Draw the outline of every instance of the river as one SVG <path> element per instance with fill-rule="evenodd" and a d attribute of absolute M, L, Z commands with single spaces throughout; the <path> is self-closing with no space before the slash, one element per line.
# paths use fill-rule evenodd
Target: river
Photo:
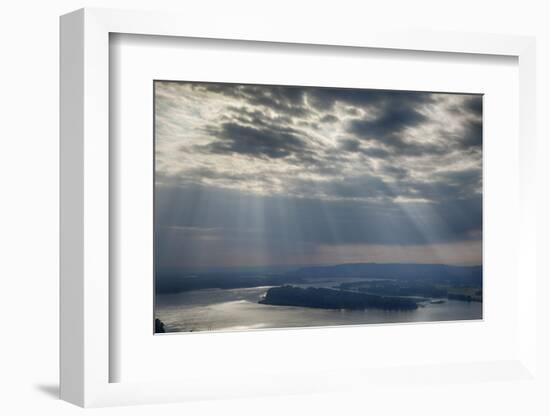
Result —
<path fill-rule="evenodd" d="M 254 287 L 256 288 L 224 289 L 211 289 L 183 292 L 178 294 L 160 295 L 156 297 L 155 316 L 164 322 L 167 332 L 208 331 L 220 331 L 277 328 L 392 323 L 468 320 L 482 319 L 482 303 L 447 300 L 443 303 L 433 304 L 426 302 L 415 311 L 388 311 L 373 309 L 363 311 L 347 310 L 331 310 L 311 308 L 264 305 L 258 303 L 259 298 L 267 291 L 268 287 Z M 332 282 L 315 286 L 330 286 Z"/>

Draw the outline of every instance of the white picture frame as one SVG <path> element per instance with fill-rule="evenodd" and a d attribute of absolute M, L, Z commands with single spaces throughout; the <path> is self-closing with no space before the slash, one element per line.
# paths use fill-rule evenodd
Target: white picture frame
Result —
<path fill-rule="evenodd" d="M 110 382 L 110 364 L 115 359 L 110 348 L 110 311 L 111 305 L 109 276 L 112 265 L 109 252 L 110 226 L 110 170 L 112 161 L 109 156 L 109 35 L 115 33 L 196 38 L 273 42 L 343 47 L 374 48 L 452 53 L 516 56 L 519 63 L 519 109 L 520 219 L 518 225 L 518 267 L 523 273 L 517 295 L 519 335 L 518 355 L 505 361 L 461 364 L 446 363 L 436 366 L 417 365 L 412 378 L 423 380 L 433 379 L 444 370 L 448 379 L 479 382 L 476 372 L 499 374 L 508 379 L 522 380 L 536 377 L 536 245 L 535 188 L 535 42 L 533 38 L 503 35 L 381 31 L 373 29 L 330 32 L 314 25 L 305 32 L 302 28 L 250 23 L 249 27 L 219 20 L 208 26 L 200 19 L 175 14 L 97 9 L 82 9 L 61 17 L 61 374 L 61 398 L 84 407 L 190 400 L 200 398 L 250 396 L 277 393 L 321 392 L 342 388 L 341 379 L 351 379 L 359 386 L 372 384 L 382 379 L 386 382 L 396 375 L 395 369 L 383 368 L 367 372 L 334 369 L 338 374 L 321 382 L 310 375 L 296 376 L 282 373 L 261 382 L 248 383 L 241 381 L 234 383 L 222 376 L 217 384 L 205 378 L 179 381 L 157 381 L 134 383 Z"/>

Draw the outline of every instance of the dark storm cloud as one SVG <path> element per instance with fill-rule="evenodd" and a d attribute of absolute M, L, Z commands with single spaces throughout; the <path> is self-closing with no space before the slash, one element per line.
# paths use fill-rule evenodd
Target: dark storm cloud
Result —
<path fill-rule="evenodd" d="M 435 155 L 444 153 L 448 151 L 448 145 L 443 145 L 429 141 L 409 141 L 405 138 L 405 134 L 406 129 L 420 126 L 428 121 L 427 117 L 421 113 L 416 108 L 400 105 L 381 108 L 377 117 L 373 119 L 354 119 L 349 122 L 348 127 L 349 134 L 367 142 L 373 143 L 376 149 L 369 150 L 361 149 L 359 144 L 355 151 L 361 151 L 374 157 L 386 157 L 390 155 L 415 156 Z"/>
<path fill-rule="evenodd" d="M 394 105 L 403 106 L 415 106 L 428 103 L 433 102 L 432 94 L 421 92 L 391 91 L 383 90 L 371 90 L 331 88 L 305 88 L 306 92 L 308 103 L 317 110 L 331 110 L 337 102 L 348 106 L 361 108 L 375 106 L 393 107 Z"/>
<path fill-rule="evenodd" d="M 388 108 L 417 106 L 419 105 L 433 103 L 434 99 L 432 93 L 382 90 L 369 90 L 338 88 L 317 88 L 293 86 L 268 86 L 225 84 L 213 84 L 200 83 L 191 85 L 194 89 L 212 92 L 228 97 L 240 99 L 250 105 L 260 106 L 293 116 L 302 116 L 312 110 L 327 112 L 333 109 L 336 103 L 340 103 L 349 107 L 350 114 L 357 114 L 357 108 L 374 107 L 384 107 Z M 338 120 L 332 113 L 323 117 L 323 122 L 334 122 Z"/>
<path fill-rule="evenodd" d="M 236 153 L 251 156 L 274 158 L 283 158 L 297 152 L 304 151 L 307 146 L 296 130 L 290 128 L 278 127 L 263 127 L 257 128 L 234 123 L 227 122 L 222 124 L 219 129 L 212 131 L 212 135 L 217 139 L 207 146 L 210 151 L 216 153 Z"/>
<path fill-rule="evenodd" d="M 383 148 L 377 147 L 369 147 L 360 151 L 366 156 L 378 159 L 388 159 L 391 154 L 389 151 Z"/>
<path fill-rule="evenodd" d="M 482 108 L 483 96 L 481 95 L 476 95 L 469 97 L 465 102 L 465 107 L 468 112 L 476 116 L 477 116 L 481 117 L 482 113 Z"/>
<path fill-rule="evenodd" d="M 404 179 L 407 172 L 415 171 L 423 175 L 437 167 L 442 156 L 449 166 L 460 164 L 461 149 L 475 149 L 481 145 L 481 96 L 458 96 L 417 92 L 223 84 L 208 84 L 190 83 L 190 90 L 201 92 L 192 110 L 203 101 L 217 103 L 208 97 L 216 96 L 224 98 L 216 104 L 223 108 L 218 117 L 198 125 L 206 138 L 200 142 L 181 145 L 182 152 L 200 151 L 205 155 L 223 155 L 252 157 L 265 160 L 279 160 L 278 169 L 271 170 L 282 179 L 287 190 L 297 189 L 294 179 L 313 173 L 318 176 L 309 179 L 314 181 L 344 173 L 349 182 L 359 180 L 361 171 L 373 173 L 379 183 Z M 418 186 L 399 186 L 386 191 L 389 197 L 414 197 L 425 200 L 454 189 L 452 185 L 436 184 L 433 177 L 417 178 L 419 182 Z M 446 110 L 456 114 L 456 120 L 450 119 L 450 126 L 435 122 L 433 109 Z M 221 166 L 216 175 L 202 175 L 207 179 L 223 181 L 223 175 L 231 175 L 229 171 Z M 351 192 L 329 192 L 326 186 L 330 180 L 318 187 L 325 188 L 326 196 L 347 195 Z M 421 165 L 412 166 L 409 157 L 422 157 Z M 171 108 L 168 100 L 158 100 L 164 103 L 160 112 L 167 112 Z M 185 170 L 192 176 L 200 170 L 186 165 Z M 254 176 L 270 183 L 267 176 L 258 171 Z M 176 84 L 181 86 L 186 84 L 168 83 L 172 94 Z M 344 110 L 335 108 L 337 103 L 344 104 Z M 243 178 L 234 183 L 246 183 L 248 179 Z M 362 116 L 349 119 L 350 113 Z M 290 178 L 286 174 L 292 167 L 292 174 Z M 326 134 L 336 127 L 336 133 Z M 477 160 L 474 154 L 471 164 Z M 360 170 L 354 173 L 353 166 Z"/>
<path fill-rule="evenodd" d="M 319 161 L 313 148 L 316 141 L 309 134 L 298 128 L 294 127 L 291 118 L 285 115 L 274 115 L 258 109 L 252 110 L 242 106 L 229 106 L 222 119 L 228 120 L 222 123 L 214 123 L 204 127 L 205 132 L 213 139 L 208 145 L 198 146 L 199 150 L 220 154 L 239 154 L 252 157 L 277 159 L 286 158 L 292 156 L 298 162 L 317 166 Z"/>
<path fill-rule="evenodd" d="M 265 111 L 261 111 L 257 109 L 251 110 L 245 107 L 232 106 L 227 108 L 227 114 L 223 115 L 223 119 L 248 125 L 255 127 L 267 127 L 275 129 L 279 129 L 282 127 L 291 125 L 293 123 L 291 117 L 284 115 L 268 116 Z"/>
<path fill-rule="evenodd" d="M 408 92 L 393 93 L 385 91 L 375 93 L 362 101 L 377 105 L 375 111 L 369 112 L 366 117 L 352 120 L 347 123 L 347 130 L 350 135 L 356 138 L 355 141 L 348 141 L 346 145 L 349 151 L 361 152 L 369 156 L 383 158 L 396 155 L 407 156 L 423 156 L 432 154 L 436 155 L 448 152 L 448 146 L 443 146 L 430 140 L 416 141 L 407 140 L 406 136 L 407 130 L 424 125 L 429 122 L 429 118 L 422 111 L 424 105 L 433 102 L 433 94 Z M 358 139 L 368 142 L 374 145 L 367 148 L 362 147 Z"/>
<path fill-rule="evenodd" d="M 334 123 L 340 120 L 333 114 L 326 114 L 319 120 L 323 123 Z"/>
<path fill-rule="evenodd" d="M 292 189 L 298 194 L 302 194 L 309 190 L 315 190 L 328 197 L 340 199 L 356 199 L 360 198 L 379 199 L 390 198 L 394 196 L 388 184 L 380 177 L 368 174 L 364 174 L 358 176 L 342 178 L 337 178 L 326 180 L 320 183 L 310 180 L 294 180 Z"/>
<path fill-rule="evenodd" d="M 462 187 L 467 187 L 470 185 L 480 185 L 481 181 L 481 172 L 479 168 L 474 168 L 458 171 L 445 171 L 441 172 L 438 176 L 443 180 L 447 181 L 451 184 Z"/>
<path fill-rule="evenodd" d="M 474 148 L 482 146 L 482 125 L 481 121 L 477 121 L 467 122 L 462 133 L 458 138 L 459 145 L 465 148 Z"/>
<path fill-rule="evenodd" d="M 426 117 L 413 108 L 403 106 L 397 108 L 393 107 L 382 110 L 381 114 L 373 120 L 353 120 L 350 124 L 350 131 L 360 137 L 368 139 L 373 139 L 393 145 L 397 144 L 402 145 L 402 142 L 397 142 L 396 134 L 400 133 L 405 129 L 409 127 L 414 127 L 426 121 Z"/>
<path fill-rule="evenodd" d="M 224 84 L 194 84 L 193 88 L 200 90 L 213 92 L 228 97 L 237 98 L 250 105 L 255 106 L 260 106 L 272 109 L 276 111 L 294 116 L 304 115 L 307 111 L 304 100 L 304 88 L 299 87 L 266 86 L 246 85 Z"/>
<path fill-rule="evenodd" d="M 290 113 L 296 115 L 303 114 L 304 110 L 304 94 L 302 88 L 296 87 L 271 87 L 266 89 L 255 87 L 248 87 L 246 90 L 246 94 L 248 102 L 253 105 L 260 105 L 274 109 L 278 111 Z"/>
<path fill-rule="evenodd" d="M 438 155 L 451 151 L 456 148 L 471 148 L 480 147 L 482 142 L 482 96 L 467 97 L 460 105 L 454 105 L 450 109 L 468 117 L 462 124 L 460 132 L 451 134 L 455 138 L 443 143 L 439 141 L 435 142 L 431 140 L 411 141 L 407 139 L 407 129 L 423 126 L 431 122 L 429 117 L 422 112 L 422 105 L 433 101 L 434 94 L 414 93 L 401 93 L 395 94 L 385 93 L 372 97 L 366 101 L 378 102 L 377 113 L 375 117 L 369 116 L 365 118 L 353 119 L 348 122 L 348 133 L 356 138 L 370 142 L 376 143 L 376 150 L 367 150 L 361 147 L 360 142 L 348 139 L 343 148 L 349 151 L 359 151 L 376 157 L 380 156 L 385 157 L 390 155 L 413 156 Z M 445 137 L 446 132 L 440 132 L 438 136 Z"/>
<path fill-rule="evenodd" d="M 445 153 L 448 148 L 432 144 L 412 143 L 406 143 L 402 138 L 397 135 L 391 135 L 382 140 L 375 138 L 371 138 L 359 140 L 354 138 L 350 138 L 341 140 L 340 147 L 344 151 L 352 153 L 359 153 L 368 157 L 389 161 L 391 160 L 395 161 L 396 157 L 401 156 L 422 156 Z M 371 143 L 366 147 L 364 143 Z"/>
<path fill-rule="evenodd" d="M 361 143 L 359 140 L 352 138 L 348 138 L 340 140 L 340 148 L 343 150 L 350 152 L 359 152 L 361 147 Z"/>
<path fill-rule="evenodd" d="M 380 172 L 365 174 L 342 178 L 335 178 L 318 183 L 306 180 L 290 179 L 297 194 L 301 194 L 308 190 L 318 190 L 324 195 L 339 199 L 363 199 L 392 201 L 396 198 L 419 199 L 441 202 L 466 198 L 476 195 L 480 191 L 481 185 L 481 169 L 468 169 L 460 171 L 443 171 L 435 174 L 428 180 L 415 180 L 410 178 L 408 170 L 397 166 L 383 165 Z"/>
<path fill-rule="evenodd" d="M 483 96 L 479 94 L 471 95 L 465 98 L 459 105 L 451 106 L 450 110 L 464 115 L 470 115 L 476 118 L 481 118 L 482 112 Z"/>
<path fill-rule="evenodd" d="M 421 181 L 405 180 L 400 182 L 400 196 L 411 198 L 420 196 L 428 200 L 437 201 L 446 201 L 454 199 L 463 198 L 477 194 L 481 186 L 481 171 L 477 169 L 455 172 L 445 172 L 434 175 L 433 181 Z"/>
<path fill-rule="evenodd" d="M 398 166 L 390 165 L 385 165 L 381 167 L 381 169 L 382 173 L 387 175 L 387 176 L 401 180 L 405 179 L 409 174 L 409 171 L 406 169 Z"/>
<path fill-rule="evenodd" d="M 362 141 L 354 138 L 349 138 L 340 140 L 340 149 L 346 152 L 353 153 L 361 154 L 371 158 L 380 159 L 388 159 L 392 155 L 390 151 L 386 150 L 385 148 L 373 146 L 364 147 Z"/>

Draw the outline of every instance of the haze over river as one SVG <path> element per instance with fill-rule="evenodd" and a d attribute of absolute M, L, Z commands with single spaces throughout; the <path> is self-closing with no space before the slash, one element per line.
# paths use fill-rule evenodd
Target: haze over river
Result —
<path fill-rule="evenodd" d="M 420 307 L 413 311 L 392 311 L 375 309 L 361 310 L 340 310 L 268 305 L 257 303 L 269 287 L 254 287 L 254 288 L 224 289 L 209 289 L 190 291 L 173 294 L 156 295 L 156 317 L 163 321 L 167 332 L 206 331 L 216 331 L 295 327 L 309 327 L 333 325 L 368 324 L 412 322 L 471 320 L 482 318 L 482 303 L 448 300 L 443 303 L 422 302 Z M 340 279 L 336 281 L 326 281 L 313 284 L 305 284 L 300 286 L 330 287 L 346 280 Z"/>

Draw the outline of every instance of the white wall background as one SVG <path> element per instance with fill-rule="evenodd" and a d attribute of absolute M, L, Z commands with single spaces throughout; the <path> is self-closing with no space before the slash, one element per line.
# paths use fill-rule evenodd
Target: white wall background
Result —
<path fill-rule="evenodd" d="M 540 217 L 539 233 L 541 244 L 540 273 L 550 278 L 545 256 L 550 250 L 547 237 L 550 227 L 543 213 L 550 212 L 549 183 L 550 130 L 545 119 L 550 113 L 550 15 L 545 1 L 468 0 L 454 1 L 431 0 L 325 1 L 229 1 L 113 0 L 109 1 L 29 0 L 3 1 L 0 11 L 0 141 L 0 254 L 0 316 L 2 320 L 0 347 L 0 413 L 7 415 L 30 414 L 73 415 L 83 410 L 56 399 L 58 379 L 58 62 L 58 16 L 81 7 L 104 7 L 175 10 L 207 16 L 213 12 L 231 19 L 235 16 L 275 20 L 283 25 L 302 24 L 307 31 L 308 21 L 325 22 L 328 31 L 349 25 L 367 26 L 373 22 L 386 22 L 390 25 L 448 30 L 536 35 L 538 39 L 538 100 Z M 93 410 L 102 415 L 178 414 L 213 415 L 345 414 L 349 412 L 380 415 L 444 413 L 448 415 L 478 414 L 525 415 L 550 414 L 547 396 L 550 384 L 536 389 L 529 384 L 519 386 L 503 383 L 488 384 L 480 386 L 463 385 L 420 387 L 403 391 L 392 388 L 377 396 L 351 397 L 343 393 L 330 395 L 271 398 Z M 542 365 L 548 370 L 550 343 L 549 306 L 540 305 L 541 316 L 540 329 Z M 550 285 L 543 281 L 538 290 L 549 294 Z"/>

